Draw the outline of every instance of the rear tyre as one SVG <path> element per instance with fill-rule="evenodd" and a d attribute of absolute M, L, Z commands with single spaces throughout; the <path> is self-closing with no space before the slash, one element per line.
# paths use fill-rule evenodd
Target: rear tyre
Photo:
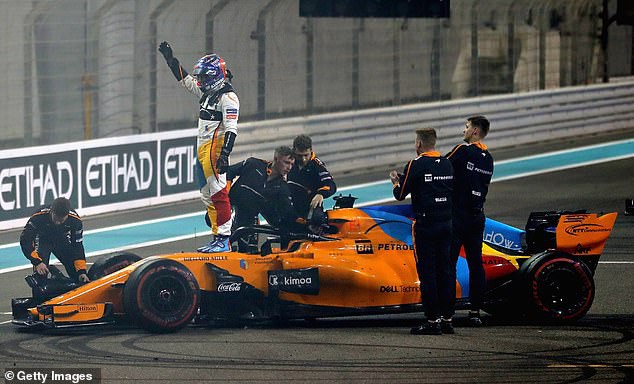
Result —
<path fill-rule="evenodd" d="M 199 304 L 200 296 L 199 286 L 194 276 L 188 268 L 174 260 L 164 259 L 156 259 L 143 264 L 131 274 L 124 288 L 123 296 L 124 308 L 131 320 L 147 330 L 158 333 L 172 332 L 182 328 L 191 322 L 192 318 L 196 315 Z"/>
<path fill-rule="evenodd" d="M 595 286 L 591 271 L 583 262 L 567 257 L 553 256 L 531 266 L 526 272 L 528 296 L 531 310 L 531 314 L 535 315 L 538 319 L 559 322 L 573 322 L 584 316 L 591 307 L 595 293 Z"/>
<path fill-rule="evenodd" d="M 112 255 L 107 256 L 96 261 L 88 270 L 87 275 L 91 281 L 96 280 L 104 276 L 108 275 L 124 268 L 142 259 L 141 257 L 133 253 L 127 252 L 119 252 Z"/>

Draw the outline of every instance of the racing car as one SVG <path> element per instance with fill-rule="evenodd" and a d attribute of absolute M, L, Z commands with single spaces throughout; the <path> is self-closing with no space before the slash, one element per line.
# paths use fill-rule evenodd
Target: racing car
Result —
<path fill-rule="evenodd" d="M 130 253 L 118 253 L 97 261 L 89 270 L 90 282 L 80 286 L 61 277 L 59 273 L 47 280 L 27 275 L 27 281 L 33 292 L 31 297 L 12 299 L 13 324 L 30 329 L 47 329 L 109 324 L 130 320 L 150 332 L 173 332 L 188 325 L 222 321 L 280 320 L 413 312 L 422 310 L 420 286 L 413 256 L 411 206 L 396 205 L 354 208 L 349 196 L 338 199 L 334 208 L 327 211 L 322 233 L 284 234 L 272 227 L 261 225 L 240 228 L 231 237 L 233 243 L 249 239 L 251 246 L 245 250 L 212 254 L 184 252 L 142 258 Z M 590 308 L 595 294 L 593 275 L 602 251 L 616 220 L 617 212 L 600 215 L 583 211 L 568 212 L 548 211 L 531 213 L 523 230 L 487 218 L 486 228 L 482 246 L 487 285 L 484 308 L 489 314 L 520 316 L 541 321 L 572 322 L 584 316 Z M 456 294 L 457 309 L 466 308 L 469 298 L 469 277 L 467 264 L 462 251 L 457 266 Z"/>

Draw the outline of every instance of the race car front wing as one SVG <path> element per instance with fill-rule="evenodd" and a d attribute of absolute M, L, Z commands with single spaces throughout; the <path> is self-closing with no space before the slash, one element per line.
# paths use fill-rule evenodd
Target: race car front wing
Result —
<path fill-rule="evenodd" d="M 76 304 L 37 304 L 33 298 L 18 298 L 12 300 L 13 320 L 13 324 L 27 328 L 71 328 L 98 325 L 114 324 L 113 303 Z"/>

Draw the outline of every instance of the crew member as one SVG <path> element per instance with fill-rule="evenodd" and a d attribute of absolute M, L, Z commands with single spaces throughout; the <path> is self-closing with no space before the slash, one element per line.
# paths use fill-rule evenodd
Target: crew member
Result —
<path fill-rule="evenodd" d="M 293 150 L 295 157 L 295 162 L 291 170 L 288 175 L 288 183 L 291 191 L 293 203 L 299 215 L 311 222 L 313 215 L 323 216 L 323 200 L 333 195 L 336 191 L 336 185 L 330 173 L 326 168 L 325 164 L 316 156 L 312 149 L 312 141 L 310 137 L 302 134 L 296 137 L 293 142 Z"/>
<path fill-rule="evenodd" d="M 286 181 L 287 176 L 295 161 L 292 150 L 286 146 L 275 148 L 274 157 L 272 162 L 252 157 L 229 167 L 227 174 L 228 179 L 232 181 L 237 177 L 239 178 L 232 184 L 230 191 L 230 199 L 235 212 L 234 226 L 233 230 L 242 227 L 250 226 L 257 222 L 258 214 L 262 215 L 270 225 L 278 228 L 283 232 L 306 232 L 305 220 L 298 215 L 293 205 L 290 191 Z"/>
<path fill-rule="evenodd" d="M 449 253 L 451 237 L 451 216 L 453 172 L 451 163 L 435 150 L 436 132 L 433 128 L 424 128 L 416 131 L 415 145 L 417 157 L 407 163 L 401 175 L 394 170 L 389 174 L 393 185 L 393 193 L 396 200 L 403 201 L 409 193 L 415 218 L 413 226 L 416 265 L 421 287 L 422 302 L 427 320 L 421 325 L 411 329 L 411 334 L 439 335 L 443 333 L 455 333 L 450 319 L 453 312 L 453 301 L 450 295 L 452 285 L 455 285 L 455 280 L 451 280 Z"/>
<path fill-rule="evenodd" d="M 488 135 L 490 124 L 487 118 L 483 116 L 474 116 L 467 119 L 463 133 L 465 143 L 460 144 L 453 148 L 447 156 L 454 168 L 453 210 L 453 234 L 450 254 L 452 266 L 451 271 L 454 278 L 456 274 L 456 265 L 461 247 L 464 247 L 465 254 L 469 269 L 469 292 L 470 302 L 469 321 L 471 325 L 477 327 L 482 325 L 480 310 L 482 303 L 482 298 L 485 288 L 485 276 L 482 264 L 482 242 L 485 223 L 484 205 L 494 168 L 494 161 L 485 144 L 480 141 Z M 455 285 L 453 285 L 453 297 L 455 301 Z"/>
<path fill-rule="evenodd" d="M 50 273 L 48 268 L 51 254 L 52 252 L 64 266 L 69 276 L 74 280 L 81 283 L 90 282 L 87 274 L 85 254 L 83 244 L 83 225 L 79 216 L 71 207 L 70 201 L 62 196 L 55 199 L 51 205 L 44 207 L 32 215 L 27 222 L 20 236 L 20 245 L 23 253 L 33 266 L 34 271 L 40 275 L 46 276 Z"/>
<path fill-rule="evenodd" d="M 199 113 L 197 147 L 197 158 L 198 180 L 201 193 L 201 199 L 207 208 L 207 216 L 211 225 L 213 240 L 198 249 L 199 252 L 209 253 L 230 251 L 229 237 L 231 229 L 231 206 L 229 201 L 226 174 L 229 163 L 229 157 L 236 139 L 239 110 L 239 100 L 230 83 L 232 76 L 223 59 L 215 54 L 208 54 L 199 59 L 190 75 L 183 69 L 173 54 L 169 43 L 161 42 L 159 49 L 176 79 L 190 92 L 198 97 L 200 106 Z"/>

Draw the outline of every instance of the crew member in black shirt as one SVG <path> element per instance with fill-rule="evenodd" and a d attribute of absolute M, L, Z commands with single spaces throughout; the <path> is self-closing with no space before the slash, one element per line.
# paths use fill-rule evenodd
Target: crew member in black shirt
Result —
<path fill-rule="evenodd" d="M 51 253 L 53 253 L 64 266 L 68 274 L 73 280 L 84 283 L 89 281 L 87 275 L 85 255 L 83 244 L 83 225 L 79 216 L 71 207 L 70 201 L 62 196 L 55 199 L 51 205 L 44 207 L 32 215 L 25 226 L 20 237 L 20 243 L 23 254 L 32 263 L 34 271 L 40 275 L 46 276 L 50 273 L 48 267 Z"/>
<path fill-rule="evenodd" d="M 272 162 L 251 157 L 239 163 L 229 166 L 227 173 L 227 179 L 232 183 L 230 188 L 229 197 L 235 213 L 232 232 L 241 227 L 250 226 L 257 222 L 257 218 L 260 213 L 268 223 L 284 232 L 300 232 L 306 230 L 305 220 L 298 215 L 293 206 L 290 191 L 286 181 L 287 176 L 295 160 L 292 150 L 287 145 L 276 148 Z M 237 181 L 231 182 L 237 177 Z"/>
<path fill-rule="evenodd" d="M 313 211 L 317 215 L 323 216 L 323 200 L 333 195 L 336 191 L 336 185 L 330 173 L 326 168 L 325 164 L 316 156 L 312 149 L 312 140 L 308 135 L 297 135 L 293 142 L 293 150 L 295 157 L 295 162 L 291 170 L 288 175 L 288 183 L 291 191 L 293 203 L 298 214 L 302 217 L 310 221 L 313 215 Z"/>
<path fill-rule="evenodd" d="M 451 279 L 449 253 L 451 237 L 451 216 L 453 172 L 450 162 L 434 149 L 436 141 L 436 132 L 432 127 L 416 130 L 416 151 L 418 156 L 405 166 L 403 174 L 392 171 L 389 175 L 394 187 L 392 192 L 397 200 L 402 201 L 410 194 L 415 217 L 413 228 L 417 273 L 420 281 L 422 301 L 427 321 L 421 325 L 411 329 L 411 334 L 422 334 L 439 335 L 443 333 L 454 333 L 452 323 L 443 319 L 452 317 L 454 300 L 449 296 L 456 281 Z"/>
<path fill-rule="evenodd" d="M 482 243 L 485 221 L 484 206 L 494 167 L 494 161 L 485 144 L 480 141 L 488 135 L 490 123 L 485 116 L 474 116 L 467 119 L 463 133 L 465 142 L 454 147 L 447 156 L 454 168 L 453 210 L 453 234 L 450 254 L 452 265 L 451 271 L 454 278 L 456 274 L 456 265 L 461 247 L 464 246 L 466 258 L 469 268 L 469 290 L 470 304 L 469 321 L 472 326 L 481 326 L 480 309 L 486 284 L 484 270 L 482 263 Z M 455 285 L 453 285 L 454 293 L 452 297 L 455 298 Z"/>

